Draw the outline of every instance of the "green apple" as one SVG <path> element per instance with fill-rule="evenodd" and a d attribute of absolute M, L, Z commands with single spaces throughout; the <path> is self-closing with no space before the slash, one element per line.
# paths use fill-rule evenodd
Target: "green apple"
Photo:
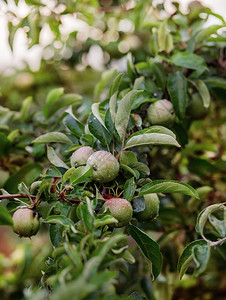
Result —
<path fill-rule="evenodd" d="M 175 120 L 175 114 L 172 103 L 169 101 L 165 99 L 161 100 L 159 100 L 155 102 L 149 106 L 147 114 L 148 120 L 152 125 L 159 125 L 168 126 L 172 126 Z"/>
<path fill-rule="evenodd" d="M 14 232 L 18 234 L 22 237 L 30 237 L 34 235 L 38 232 L 40 225 L 40 217 L 39 213 L 27 208 L 23 208 L 16 210 L 13 216 L 13 223 L 14 221 L 13 228 Z"/>
<path fill-rule="evenodd" d="M 103 183 L 109 182 L 115 179 L 117 176 L 119 172 L 119 164 L 117 159 L 110 153 L 106 151 L 102 150 L 95 152 L 89 157 L 87 161 L 87 165 L 93 168 L 93 172 L 91 176 L 93 180 Z"/>
<path fill-rule="evenodd" d="M 136 214 L 136 219 L 137 217 L 138 221 L 145 221 L 150 219 L 154 219 L 158 216 L 159 210 L 159 204 L 160 202 L 157 194 L 155 193 L 150 194 L 144 195 L 145 203 L 145 207 L 144 211 L 140 212 Z"/>
<path fill-rule="evenodd" d="M 121 198 L 111 198 L 105 202 L 104 207 L 108 207 L 113 217 L 118 220 L 118 223 L 114 226 L 118 227 L 122 227 L 126 225 L 130 222 L 132 218 L 133 210 L 131 205 L 130 202 L 125 199 Z"/>
<path fill-rule="evenodd" d="M 196 93 L 192 95 L 191 101 L 187 109 L 187 113 L 192 119 L 197 120 L 202 118 L 208 113 L 209 109 L 210 108 L 205 108 L 203 104 L 203 101 L 201 97 L 198 93 Z"/>
<path fill-rule="evenodd" d="M 85 146 L 75 150 L 70 159 L 71 165 L 73 167 L 75 167 L 81 165 L 86 164 L 86 163 L 88 159 L 94 152 L 92 148 L 88 146 Z"/>

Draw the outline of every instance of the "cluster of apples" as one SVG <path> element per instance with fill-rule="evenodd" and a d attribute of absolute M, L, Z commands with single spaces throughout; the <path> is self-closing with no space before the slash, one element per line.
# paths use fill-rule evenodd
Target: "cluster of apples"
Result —
<path fill-rule="evenodd" d="M 73 153 L 71 157 L 71 166 L 78 166 L 82 164 L 85 164 L 93 168 L 93 172 L 91 176 L 93 180 L 101 183 L 105 183 L 109 182 L 113 180 L 118 176 L 119 170 L 119 163 L 117 159 L 109 152 L 102 150 L 94 152 L 92 148 L 88 146 L 85 146 L 80 148 Z M 104 207 L 108 207 L 113 217 L 115 217 L 119 222 L 114 226 L 118 227 L 122 227 L 126 225 L 131 221 L 133 214 L 133 208 L 130 202 L 123 198 L 117 198 L 113 197 L 109 199 L 106 199 Z M 157 217 L 159 208 L 159 199 L 157 194 L 149 194 L 144 196 L 145 202 L 145 210 L 136 214 L 136 217 L 139 221 L 143 221 Z"/>

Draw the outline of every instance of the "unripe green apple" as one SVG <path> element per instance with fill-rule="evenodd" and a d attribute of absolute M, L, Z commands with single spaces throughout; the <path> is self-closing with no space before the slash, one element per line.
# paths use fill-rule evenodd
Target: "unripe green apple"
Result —
<path fill-rule="evenodd" d="M 144 211 L 140 212 L 136 214 L 136 219 L 137 217 L 138 221 L 145 221 L 149 219 L 154 219 L 158 216 L 159 208 L 159 204 L 160 202 L 157 194 L 155 193 L 150 194 L 144 195 L 145 203 L 145 207 Z"/>
<path fill-rule="evenodd" d="M 86 163 L 88 159 L 94 152 L 92 148 L 88 146 L 85 146 L 75 150 L 70 159 L 71 165 L 73 167 L 75 167 L 81 165 L 86 164 Z"/>
<path fill-rule="evenodd" d="M 40 225 L 40 217 L 38 213 L 30 209 L 26 208 L 22 208 L 17 210 L 16 210 L 13 216 L 13 223 L 14 221 L 13 228 L 14 232 L 18 234 L 22 237 L 30 237 L 34 235 L 38 232 Z"/>
<path fill-rule="evenodd" d="M 159 100 L 155 102 L 149 106 L 147 114 L 148 120 L 152 125 L 159 125 L 168 126 L 172 126 L 175 120 L 175 114 L 172 103 L 169 101 L 165 99 L 161 100 Z"/>
<path fill-rule="evenodd" d="M 111 213 L 114 218 L 118 220 L 118 222 L 116 225 L 116 227 L 122 227 L 126 225 L 130 222 L 132 218 L 133 210 L 131 205 L 130 202 L 125 199 L 121 198 L 111 198 L 105 202 L 104 206 L 109 208 Z"/>
<path fill-rule="evenodd" d="M 207 114 L 209 109 L 204 107 L 202 98 L 201 97 L 198 93 L 196 93 L 192 95 L 191 101 L 187 109 L 187 112 L 190 117 L 195 120 L 201 119 L 203 117 Z"/>
<path fill-rule="evenodd" d="M 117 176 L 119 172 L 119 164 L 116 158 L 110 153 L 106 151 L 102 150 L 95 152 L 89 157 L 87 161 L 87 165 L 92 167 L 93 168 L 93 172 L 91 176 L 92 179 L 99 182 L 104 183 L 109 182 L 115 179 Z"/>

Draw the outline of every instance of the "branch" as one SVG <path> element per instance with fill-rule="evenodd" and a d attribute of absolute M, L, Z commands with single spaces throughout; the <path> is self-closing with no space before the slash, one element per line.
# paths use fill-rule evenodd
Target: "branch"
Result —
<path fill-rule="evenodd" d="M 224 238 L 223 238 L 217 241 L 213 242 L 211 242 L 207 240 L 210 244 L 211 247 L 213 247 L 223 243 L 226 241 L 226 237 Z"/>
<path fill-rule="evenodd" d="M 0 195 L 0 200 L 5 199 L 21 198 L 29 198 L 27 199 L 31 198 L 34 199 L 37 197 L 33 195 L 29 195 L 29 196 L 25 194 L 10 194 L 8 195 Z"/>
<path fill-rule="evenodd" d="M 65 196 L 61 199 L 64 201 L 68 201 L 74 203 L 72 202 L 76 203 L 77 202 L 78 203 L 83 202 L 84 204 L 84 201 L 78 199 L 72 198 L 69 197 L 71 196 Z"/>

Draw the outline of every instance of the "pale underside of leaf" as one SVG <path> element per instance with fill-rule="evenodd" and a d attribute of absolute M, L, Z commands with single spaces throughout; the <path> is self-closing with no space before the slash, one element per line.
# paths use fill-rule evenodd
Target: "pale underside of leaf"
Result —
<path fill-rule="evenodd" d="M 167 134 L 153 133 L 145 133 L 147 134 L 138 135 L 131 138 L 126 142 L 125 146 L 124 150 L 125 149 L 136 146 L 147 145 L 170 145 L 178 147 L 180 147 L 179 143 L 171 136 Z"/>
<path fill-rule="evenodd" d="M 58 156 L 55 151 L 52 147 L 47 147 L 47 156 L 50 162 L 54 165 L 58 167 L 63 167 L 61 168 L 69 169 L 69 168 Z"/>
<path fill-rule="evenodd" d="M 180 193 L 196 197 L 198 200 L 199 198 L 199 196 L 195 189 L 190 186 L 187 184 L 178 182 L 171 180 L 157 180 L 150 183 L 149 183 L 142 187 L 139 193 L 139 195 L 143 195 L 151 193 Z"/>

